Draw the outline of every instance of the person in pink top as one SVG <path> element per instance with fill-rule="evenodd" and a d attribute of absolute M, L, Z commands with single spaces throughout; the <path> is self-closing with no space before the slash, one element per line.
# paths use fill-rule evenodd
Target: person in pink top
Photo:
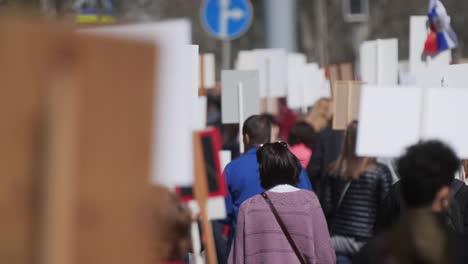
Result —
<path fill-rule="evenodd" d="M 288 142 L 290 146 L 290 150 L 299 160 L 302 166 L 306 168 L 313 154 L 312 150 L 312 146 L 314 138 L 315 132 L 312 126 L 304 121 L 300 121 L 295 124 L 290 131 L 288 139 Z"/>

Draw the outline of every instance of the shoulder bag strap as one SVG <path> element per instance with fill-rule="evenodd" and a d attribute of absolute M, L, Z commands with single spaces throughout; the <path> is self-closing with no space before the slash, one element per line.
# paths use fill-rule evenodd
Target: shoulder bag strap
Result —
<path fill-rule="evenodd" d="M 298 258 L 301 264 L 306 264 L 306 263 L 302 255 L 298 249 L 292 238 L 285 225 L 272 203 L 265 191 L 261 195 L 269 206 L 276 219 L 282 230 L 292 248 L 294 252 Z"/>
<path fill-rule="evenodd" d="M 339 208 L 340 208 L 346 193 L 347 193 L 348 190 L 350 186 L 351 182 L 352 181 L 348 181 L 345 186 L 341 194 L 340 193 L 340 197 L 336 207 L 336 212 L 337 212 Z"/>

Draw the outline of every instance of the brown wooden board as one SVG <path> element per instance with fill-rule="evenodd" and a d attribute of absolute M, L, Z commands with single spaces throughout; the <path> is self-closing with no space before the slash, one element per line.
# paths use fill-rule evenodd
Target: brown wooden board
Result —
<path fill-rule="evenodd" d="M 44 179 L 43 171 L 46 149 L 44 138 L 46 132 L 45 99 L 44 93 L 49 85 L 46 77 L 50 73 L 56 58 L 53 53 L 55 47 L 54 34 L 39 21 L 24 20 L 14 19 L 10 17 L 2 17 L 0 21 L 0 83 L 2 94 L 0 98 L 0 203 L 0 263 L 19 264 L 37 263 L 39 239 L 40 210 L 42 205 L 42 196 L 41 183 Z"/>
<path fill-rule="evenodd" d="M 347 81 L 349 81 L 354 80 L 353 67 L 352 63 L 341 63 L 340 65 L 339 63 L 340 77 L 341 77 L 340 80 Z"/>
<path fill-rule="evenodd" d="M 77 36 L 68 44 L 73 46 L 75 50 L 73 68 L 67 78 L 69 86 L 63 88 L 76 89 L 77 116 L 75 125 L 78 130 L 72 144 L 77 148 L 72 170 L 75 190 L 73 205 L 74 230 L 72 243 L 77 246 L 72 263 L 106 264 L 150 263 L 151 229 L 150 214 L 150 154 L 151 150 L 154 77 L 154 68 L 155 54 L 154 47 L 146 44 L 134 43 L 91 36 Z"/>
<path fill-rule="evenodd" d="M 345 130 L 348 124 L 354 120 L 357 120 L 359 115 L 361 85 L 361 83 L 354 81 L 337 81 L 333 83 L 334 96 L 333 111 L 333 129 L 338 130 Z"/>
<path fill-rule="evenodd" d="M 3 94 L 0 98 L 0 143 L 2 147 L 0 154 L 0 210 L 2 217 L 0 225 L 0 263 L 26 264 L 35 263 L 49 264 L 110 263 L 152 263 L 155 252 L 151 252 L 152 240 L 150 190 L 150 152 L 152 129 L 155 48 L 151 45 L 78 35 L 34 22 L 2 21 L 0 23 L 0 36 L 5 36 L 0 43 L 0 78 Z"/>

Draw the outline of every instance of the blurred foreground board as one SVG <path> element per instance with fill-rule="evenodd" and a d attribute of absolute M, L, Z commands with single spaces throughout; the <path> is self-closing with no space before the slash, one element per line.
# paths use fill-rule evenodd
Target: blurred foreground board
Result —
<path fill-rule="evenodd" d="M 64 264 L 151 263 L 153 257 L 151 236 L 150 201 L 150 154 L 153 107 L 155 47 L 151 45 L 92 36 L 77 35 L 70 31 L 37 21 L 15 20 L 3 18 L 0 22 L 0 57 L 0 77 L 3 94 L 0 99 L 0 205 L 2 220 L 0 226 L 0 263 L 21 264 L 39 263 L 44 264 Z"/>

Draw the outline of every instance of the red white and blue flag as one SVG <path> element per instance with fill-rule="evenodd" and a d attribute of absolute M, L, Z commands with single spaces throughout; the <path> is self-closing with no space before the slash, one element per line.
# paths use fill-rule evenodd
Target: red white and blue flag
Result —
<path fill-rule="evenodd" d="M 433 56 L 443 51 L 455 48 L 458 44 L 458 39 L 450 24 L 450 19 L 443 4 L 438 0 L 430 0 L 429 5 L 428 17 L 429 33 L 424 46 L 424 52 L 426 55 Z"/>

